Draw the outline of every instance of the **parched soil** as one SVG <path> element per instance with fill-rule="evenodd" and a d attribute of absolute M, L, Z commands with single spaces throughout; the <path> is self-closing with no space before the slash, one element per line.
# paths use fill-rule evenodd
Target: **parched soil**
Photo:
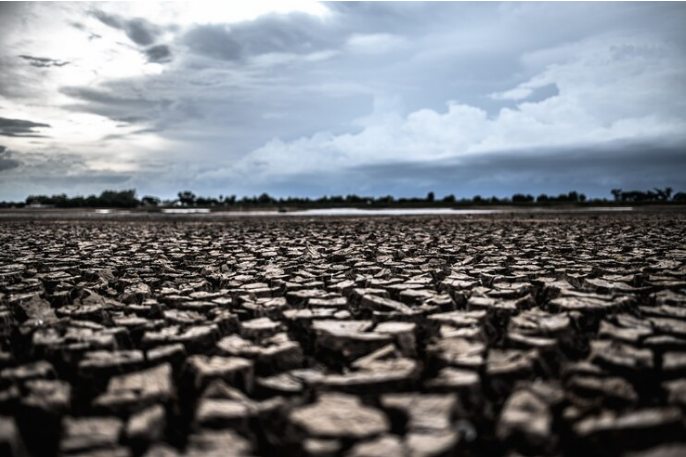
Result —
<path fill-rule="evenodd" d="M 0 451 L 1 455 L 140 456 L 216 455 L 221 456 L 448 456 L 584 455 L 674 456 L 686 454 L 686 214 L 506 215 L 483 217 L 447 217 L 242 219 L 219 222 L 158 221 L 0 221 Z"/>

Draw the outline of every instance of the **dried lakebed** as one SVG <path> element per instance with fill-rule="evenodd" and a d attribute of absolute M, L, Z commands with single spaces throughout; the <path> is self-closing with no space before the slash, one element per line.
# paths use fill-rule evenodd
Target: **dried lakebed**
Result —
<path fill-rule="evenodd" d="M 0 454 L 89 456 L 268 455 L 338 456 L 551 455 L 686 455 L 686 216 L 678 213 L 456 217 L 243 219 L 224 222 L 124 221 L 0 221 Z"/>

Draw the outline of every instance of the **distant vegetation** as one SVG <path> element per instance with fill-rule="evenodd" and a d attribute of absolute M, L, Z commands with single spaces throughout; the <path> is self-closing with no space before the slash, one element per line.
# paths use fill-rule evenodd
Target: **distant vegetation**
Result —
<path fill-rule="evenodd" d="M 49 196 L 41 195 L 31 195 L 23 202 L 0 202 L 0 208 L 38 208 L 43 207 L 66 208 L 142 208 L 153 209 L 163 207 L 198 207 L 222 209 L 237 209 L 268 208 L 291 209 L 351 207 L 375 208 L 462 207 L 507 205 L 526 206 L 577 205 L 591 206 L 595 205 L 628 204 L 657 204 L 686 203 L 686 192 L 673 193 L 672 189 L 668 187 L 644 191 L 612 189 L 610 193 L 614 197 L 610 200 L 603 198 L 588 199 L 584 194 L 573 191 L 555 196 L 543 194 L 537 196 L 517 193 L 510 198 L 484 197 L 477 195 L 471 198 L 457 198 L 451 194 L 438 199 L 432 191 L 423 198 L 396 198 L 392 196 L 372 197 L 354 195 L 338 196 L 324 196 L 316 199 L 292 197 L 284 198 L 275 198 L 266 193 L 251 197 L 245 196 L 239 199 L 234 195 L 214 197 L 206 197 L 198 196 L 190 191 L 179 192 L 177 198 L 172 200 L 165 200 L 152 196 L 137 198 L 135 189 L 119 191 L 111 190 L 104 191 L 99 195 L 69 197 L 65 194 Z"/>
<path fill-rule="evenodd" d="M 81 196 L 69 197 L 65 194 L 49 196 L 39 195 L 31 195 L 27 197 L 24 203 L 25 206 L 50 206 L 60 208 L 99 208 L 103 207 L 110 208 L 134 208 L 140 205 L 141 201 L 136 198 L 136 191 L 133 189 L 129 190 L 119 191 L 108 190 L 104 191 L 98 196 L 93 195 L 86 197 Z"/>

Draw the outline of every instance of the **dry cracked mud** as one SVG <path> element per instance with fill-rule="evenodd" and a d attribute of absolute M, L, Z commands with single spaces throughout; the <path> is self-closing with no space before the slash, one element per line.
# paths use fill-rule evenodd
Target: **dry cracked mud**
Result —
<path fill-rule="evenodd" d="M 686 215 L 678 213 L 633 214 L 525 215 L 514 216 L 281 219 L 258 218 L 212 222 L 166 221 L 3 221 L 0 226 L 0 451 L 3 456 L 132 456 L 171 457 L 183 455 L 254 456 L 449 456 L 585 455 L 686 456 Z"/>

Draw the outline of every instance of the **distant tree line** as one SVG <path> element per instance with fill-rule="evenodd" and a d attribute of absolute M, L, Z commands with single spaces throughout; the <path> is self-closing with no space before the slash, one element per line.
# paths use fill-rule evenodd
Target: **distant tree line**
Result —
<path fill-rule="evenodd" d="M 135 189 L 118 191 L 112 190 L 104 190 L 99 196 L 91 195 L 86 197 L 82 196 L 69 197 L 65 194 L 60 194 L 51 196 L 39 195 L 31 195 L 26 198 L 24 205 L 29 207 L 36 206 L 45 206 L 61 208 L 96 208 L 100 207 L 115 208 L 137 208 L 142 202 L 136 198 L 136 193 Z"/>
<path fill-rule="evenodd" d="M 643 191 L 638 191 L 634 190 L 630 191 L 624 191 L 621 189 L 612 189 L 611 193 L 616 201 L 623 202 L 639 203 L 644 202 L 666 202 L 671 201 L 686 202 L 686 193 L 682 192 L 678 192 L 672 196 L 673 190 L 670 186 L 663 189 L 655 188 L 653 190 Z"/>
<path fill-rule="evenodd" d="M 541 194 L 537 196 L 518 193 L 509 198 L 475 196 L 471 198 L 457 198 L 453 195 L 447 195 L 440 199 L 435 196 L 434 192 L 429 192 L 426 197 L 396 198 L 391 195 L 376 197 L 351 194 L 345 195 L 324 196 L 317 198 L 297 197 L 277 198 L 265 193 L 255 196 L 245 196 L 239 199 L 234 195 L 214 197 L 204 197 L 187 190 L 178 193 L 176 199 L 164 200 L 154 196 L 144 196 L 138 200 L 135 189 L 121 190 L 105 190 L 99 195 L 69 197 L 65 194 L 51 195 L 31 195 L 23 202 L 0 202 L 0 208 L 44 207 L 65 208 L 151 208 L 176 206 L 187 207 L 209 207 L 237 209 L 254 208 L 320 208 L 353 207 L 385 208 L 390 207 L 404 208 L 423 207 L 487 206 L 504 205 L 540 206 L 566 204 L 585 205 L 619 203 L 644 204 L 659 203 L 686 203 L 686 192 L 673 193 L 673 188 L 667 187 L 644 191 L 611 189 L 613 200 L 601 199 L 589 199 L 583 194 L 576 191 L 555 195 Z"/>

